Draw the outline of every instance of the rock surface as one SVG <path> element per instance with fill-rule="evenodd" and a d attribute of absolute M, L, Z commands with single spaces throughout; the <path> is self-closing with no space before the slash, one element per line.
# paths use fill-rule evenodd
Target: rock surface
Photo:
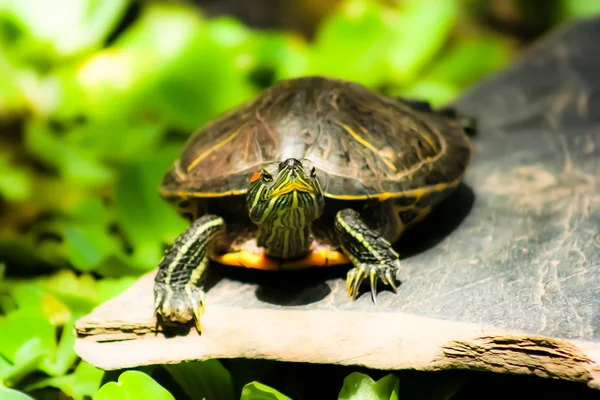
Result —
<path fill-rule="evenodd" d="M 461 113 L 478 118 L 479 134 L 474 138 L 475 153 L 464 185 L 420 226 L 406 234 L 398 247 L 404 258 L 399 294 L 383 291 L 374 306 L 367 291 L 355 302 L 349 301 L 344 288 L 345 269 L 275 274 L 218 267 L 212 273 L 202 337 L 194 331 L 182 336 L 168 337 L 155 333 L 152 306 L 153 273 L 145 276 L 126 292 L 96 309 L 77 323 L 76 351 L 84 360 L 106 369 L 219 357 L 240 357 L 360 365 L 384 369 L 414 368 L 423 370 L 457 368 L 528 374 L 585 382 L 600 389 L 600 136 L 600 20 L 588 20 L 563 29 L 547 37 L 503 71 L 466 92 L 455 104 Z"/>

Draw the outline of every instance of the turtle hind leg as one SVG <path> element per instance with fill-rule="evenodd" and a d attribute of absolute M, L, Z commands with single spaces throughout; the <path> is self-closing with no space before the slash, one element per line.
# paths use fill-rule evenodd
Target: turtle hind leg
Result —
<path fill-rule="evenodd" d="M 199 332 L 201 331 L 200 319 L 204 309 L 204 301 L 205 293 L 198 285 L 209 263 L 208 251 L 211 244 L 216 237 L 224 231 L 225 225 L 223 218 L 213 215 L 204 215 L 198 219 L 182 234 L 176 240 L 174 244 L 166 253 L 159 265 L 154 287 L 154 303 L 155 312 L 159 320 L 164 322 L 185 324 L 193 320 Z"/>
<path fill-rule="evenodd" d="M 377 279 L 388 285 L 396 292 L 396 274 L 400 267 L 399 255 L 382 235 L 368 226 L 361 218 L 359 213 L 352 209 L 343 209 L 337 213 L 334 225 L 336 234 L 343 251 L 348 257 L 354 266 L 348 273 L 346 282 L 348 293 L 354 301 L 357 295 L 360 285 L 365 278 L 369 278 L 373 302 L 376 303 L 376 297 Z"/>

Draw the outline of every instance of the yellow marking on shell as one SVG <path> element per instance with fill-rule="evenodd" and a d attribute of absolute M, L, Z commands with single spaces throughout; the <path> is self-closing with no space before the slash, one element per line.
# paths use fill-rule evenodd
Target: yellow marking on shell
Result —
<path fill-rule="evenodd" d="M 419 222 L 423 220 L 426 216 L 430 214 L 432 210 L 432 207 L 430 206 L 426 206 L 428 207 L 421 208 L 416 217 L 415 218 L 415 222 Z"/>
<path fill-rule="evenodd" d="M 454 181 L 446 183 L 442 183 L 399 192 L 388 192 L 372 195 L 339 195 L 326 192 L 323 193 L 324 197 L 333 199 L 344 200 L 358 200 L 375 199 L 380 201 L 384 201 L 393 198 L 408 196 L 412 196 L 419 197 L 432 192 L 441 191 L 458 186 L 462 180 L 462 177 Z M 224 197 L 236 195 L 243 195 L 248 191 L 244 189 L 245 190 L 220 192 L 186 192 L 182 191 L 170 192 L 162 191 L 163 195 L 167 197 L 192 198 L 207 198 Z"/>
<path fill-rule="evenodd" d="M 230 135 L 222 141 L 213 146 L 201 154 L 188 165 L 187 170 L 188 172 L 192 170 L 195 166 L 203 160 L 209 155 L 213 152 L 224 146 L 226 144 L 230 142 L 239 134 L 239 129 Z"/>
<path fill-rule="evenodd" d="M 433 140 L 429 134 L 425 132 L 421 132 L 420 134 L 424 139 L 431 147 L 434 151 L 436 151 L 438 150 L 436 145 Z"/>
<path fill-rule="evenodd" d="M 350 136 L 356 141 L 376 154 L 392 171 L 396 171 L 395 165 L 388 159 L 381 154 L 373 145 L 364 139 L 359 135 L 349 126 L 339 121 L 336 122 L 343 127 Z"/>
<path fill-rule="evenodd" d="M 434 192 L 440 192 L 458 186 L 463 179 L 458 179 L 448 183 L 442 183 L 434 185 L 417 188 L 400 192 L 388 192 L 375 195 L 337 195 L 329 193 L 324 193 L 324 196 L 328 198 L 343 200 L 355 200 L 376 199 L 380 201 L 384 201 L 393 198 L 405 197 L 406 196 L 419 198 L 427 194 Z"/>
<path fill-rule="evenodd" d="M 446 143 L 444 139 L 440 136 L 440 141 L 442 148 L 432 157 L 427 157 L 415 164 L 411 167 L 394 176 L 394 179 L 400 179 L 408 177 L 408 179 L 412 181 L 412 177 L 416 171 L 422 168 L 425 164 L 429 164 L 429 170 L 432 170 L 433 163 L 439 160 L 442 156 L 446 154 Z"/>

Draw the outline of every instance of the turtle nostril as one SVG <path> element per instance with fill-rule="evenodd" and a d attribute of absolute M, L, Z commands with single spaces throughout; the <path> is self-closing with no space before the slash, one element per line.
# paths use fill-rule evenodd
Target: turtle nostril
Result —
<path fill-rule="evenodd" d="M 289 158 L 282 162 L 279 166 L 279 170 L 288 169 L 294 170 L 300 167 L 301 167 L 301 165 L 300 161 L 294 158 Z"/>

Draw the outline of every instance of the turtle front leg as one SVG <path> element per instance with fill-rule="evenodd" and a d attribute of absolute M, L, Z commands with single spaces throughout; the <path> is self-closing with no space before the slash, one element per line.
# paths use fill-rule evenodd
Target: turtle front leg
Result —
<path fill-rule="evenodd" d="M 337 213 L 335 220 L 335 232 L 343 251 L 355 267 L 348 272 L 346 281 L 348 293 L 354 301 L 357 295 L 359 287 L 365 277 L 369 277 L 373 302 L 376 303 L 376 287 L 378 278 L 391 287 L 396 293 L 395 275 L 400 266 L 399 254 L 392 248 L 390 243 L 376 231 L 370 228 L 361 218 L 359 213 L 352 209 L 343 209 Z"/>
<path fill-rule="evenodd" d="M 198 284 L 209 263 L 208 251 L 211 243 L 226 228 L 223 218 L 213 215 L 204 215 L 196 220 L 186 231 L 177 238 L 174 244 L 166 253 L 159 265 L 159 269 L 155 279 L 154 296 L 155 312 L 161 321 L 187 323 L 193 319 L 199 332 L 201 331 L 200 318 L 204 311 L 204 300 L 205 294 Z"/>

